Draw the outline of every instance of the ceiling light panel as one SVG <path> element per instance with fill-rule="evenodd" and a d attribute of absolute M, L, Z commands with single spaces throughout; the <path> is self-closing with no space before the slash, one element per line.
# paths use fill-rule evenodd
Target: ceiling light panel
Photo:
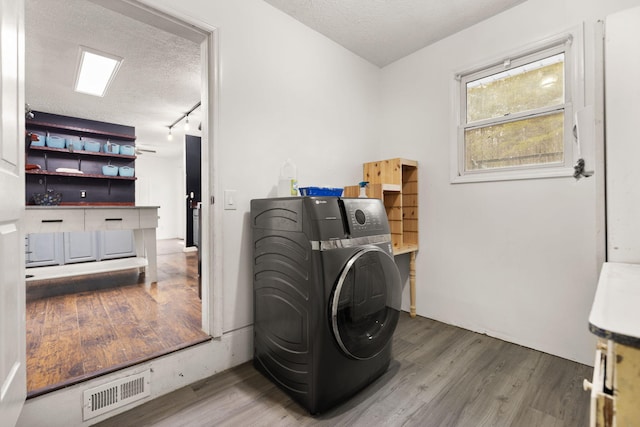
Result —
<path fill-rule="evenodd" d="M 96 96 L 103 97 L 114 78 L 122 62 L 123 58 L 81 46 L 77 71 L 76 76 L 75 91 Z"/>

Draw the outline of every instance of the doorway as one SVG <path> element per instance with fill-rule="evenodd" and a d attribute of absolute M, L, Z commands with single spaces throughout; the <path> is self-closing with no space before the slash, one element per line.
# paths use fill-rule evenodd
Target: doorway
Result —
<path fill-rule="evenodd" d="M 99 274 L 35 283 L 27 292 L 27 337 L 29 397 L 38 395 L 163 355 L 210 339 L 208 319 L 209 302 L 198 299 L 198 256 L 210 250 L 204 245 L 200 245 L 197 253 L 184 253 L 184 240 L 176 238 L 170 225 L 165 225 L 165 238 L 158 241 L 158 281 L 152 284 L 135 270 Z M 185 38 L 196 44 L 200 57 L 197 72 L 204 75 L 198 78 L 198 98 L 203 103 L 202 116 L 203 142 L 207 143 L 208 61 L 206 52 L 210 52 L 210 34 L 132 1 L 92 0 L 55 1 L 45 0 L 49 7 L 68 7 L 83 10 L 104 6 L 111 12 L 99 14 L 102 21 L 112 12 L 134 17 L 143 25 L 155 27 L 173 36 Z M 138 160 L 147 165 L 137 168 L 138 187 L 135 204 L 160 205 L 160 221 L 176 212 L 172 224 L 184 223 L 181 196 L 170 202 L 151 197 L 149 189 L 161 187 L 158 191 L 163 194 L 168 193 L 157 180 L 158 175 L 167 175 L 177 191 L 183 192 L 184 173 L 182 155 L 178 156 L 175 164 L 162 154 L 173 148 L 165 143 L 156 148 L 145 142 L 139 146 Z M 205 261 L 203 269 L 205 292 L 208 285 L 208 265 Z M 151 180 L 141 174 L 155 168 L 159 171 Z M 27 7 L 27 38 L 35 25 L 29 23 L 29 7 Z M 174 133 L 174 143 L 183 147 L 182 136 Z M 67 346 L 78 341 L 84 345 L 80 350 Z M 153 107 L 147 100 L 144 111 L 150 115 Z M 166 141 L 166 131 L 161 124 L 162 141 Z M 179 105 L 172 114 L 179 116 L 182 112 Z M 206 163 L 208 150 L 204 149 L 202 161 Z M 81 355 L 75 362 L 68 354 Z M 205 229 L 208 210 L 203 210 Z M 38 0 L 27 0 L 27 4 L 38 3 Z M 41 376 L 39 382 L 31 382 L 37 376 Z M 202 178 L 208 180 L 206 168 Z M 204 192 L 209 191 L 210 186 L 204 185 Z M 77 319 L 70 318 L 75 311 Z M 167 166 L 173 173 L 167 174 Z"/>
<path fill-rule="evenodd" d="M 200 233 L 199 220 L 202 188 L 201 181 L 201 137 L 190 135 L 186 135 L 185 140 L 185 151 L 186 189 L 186 232 L 185 243 L 186 247 L 199 247 L 199 237 Z"/>

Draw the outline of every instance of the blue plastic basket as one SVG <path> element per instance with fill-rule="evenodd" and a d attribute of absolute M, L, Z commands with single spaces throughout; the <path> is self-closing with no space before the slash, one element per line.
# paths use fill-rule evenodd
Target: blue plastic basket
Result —
<path fill-rule="evenodd" d="M 102 168 L 103 175 L 110 176 L 117 176 L 119 168 L 117 166 L 111 165 L 103 165 Z"/>
<path fill-rule="evenodd" d="M 66 139 L 66 147 L 68 148 L 73 147 L 73 150 L 83 150 L 84 146 L 83 141 L 74 139 Z"/>
<path fill-rule="evenodd" d="M 134 168 L 133 168 L 126 166 L 122 166 L 120 167 L 119 168 L 119 175 L 125 177 L 133 177 L 134 175 Z"/>
<path fill-rule="evenodd" d="M 66 139 L 58 136 L 47 136 L 46 139 L 46 145 L 49 147 L 54 148 L 58 148 L 60 149 L 65 148 L 66 144 Z"/>
<path fill-rule="evenodd" d="M 84 148 L 86 151 L 93 152 L 99 152 L 101 148 L 101 143 L 96 141 L 85 141 Z"/>
<path fill-rule="evenodd" d="M 133 146 L 129 145 L 121 145 L 120 148 L 120 154 L 123 155 L 127 155 L 131 156 L 135 155 L 135 149 Z"/>
<path fill-rule="evenodd" d="M 302 187 L 298 189 L 302 196 L 341 196 L 343 192 L 343 188 L 321 187 Z"/>

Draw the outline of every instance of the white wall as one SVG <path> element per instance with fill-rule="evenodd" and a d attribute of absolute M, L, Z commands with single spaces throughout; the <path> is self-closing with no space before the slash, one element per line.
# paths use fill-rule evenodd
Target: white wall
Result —
<path fill-rule="evenodd" d="M 360 182 L 362 162 L 397 156 L 417 159 L 420 163 L 420 207 L 421 247 L 418 257 L 418 313 L 590 364 L 593 338 L 587 332 L 587 317 L 597 278 L 598 228 L 595 181 L 562 179 L 450 185 L 449 180 L 449 147 L 452 123 L 449 84 L 453 71 L 587 21 L 586 46 L 593 46 L 593 23 L 611 12 L 637 4 L 638 0 L 531 0 L 380 70 L 258 0 L 147 0 L 149 4 L 197 19 L 219 29 L 220 76 L 218 124 L 219 187 L 214 190 L 219 201 L 224 189 L 238 190 L 237 211 L 225 211 L 216 229 L 222 232 L 224 337 L 145 364 L 153 369 L 152 392 L 155 397 L 252 358 L 252 319 L 249 200 L 274 194 L 280 164 L 289 156 L 298 164 L 300 184 L 342 185 Z M 134 368 L 27 401 L 19 425 L 81 425 L 81 391 L 138 369 Z M 587 52 L 587 103 L 593 103 L 593 53 Z"/>
<path fill-rule="evenodd" d="M 224 292 L 224 330 L 228 331 L 252 324 L 252 300 L 251 255 L 249 213 L 251 199 L 274 196 L 280 167 L 288 157 L 297 164 L 299 184 L 343 186 L 360 182 L 363 158 L 367 156 L 379 157 L 379 141 L 376 129 L 379 104 L 379 69 L 304 26 L 260 0 L 245 0 L 240 2 L 191 0 L 180 5 L 186 14 L 192 6 L 192 14 L 220 28 L 220 93 L 218 163 L 219 188 L 215 189 L 217 200 L 222 200 L 222 190 L 237 189 L 237 211 L 223 211 Z M 163 0 L 166 5 L 175 3 Z"/>
<path fill-rule="evenodd" d="M 181 156 L 164 157 L 151 153 L 143 153 L 136 158 L 136 204 L 143 206 L 160 206 L 158 213 L 159 217 L 157 233 L 157 239 L 181 238 L 184 234 L 181 218 L 186 214 L 180 209 L 185 207 L 185 191 L 183 187 L 184 173 L 183 160 Z"/>
<path fill-rule="evenodd" d="M 301 185 L 330 185 L 341 186 L 361 181 L 362 162 L 379 158 L 378 119 L 380 70 L 260 0 L 229 1 L 225 0 L 151 0 L 144 2 L 166 10 L 176 10 L 180 16 L 189 16 L 218 28 L 220 69 L 219 110 L 215 116 L 219 131 L 217 176 L 221 185 L 214 192 L 219 201 L 225 188 L 238 190 L 237 210 L 224 212 L 216 230 L 220 230 L 223 244 L 219 251 L 223 259 L 223 313 L 225 333 L 222 338 L 153 361 L 149 363 L 27 401 L 18 425 L 76 426 L 89 424 L 81 421 L 82 390 L 148 367 L 152 368 L 152 397 L 158 396 L 248 360 L 252 357 L 252 295 L 249 212 L 251 199 L 274 195 L 280 166 L 289 157 L 296 162 Z M 149 204 L 172 205 L 163 200 L 166 181 L 146 183 L 142 179 L 141 187 L 150 187 Z M 152 170 L 164 170 L 167 166 L 140 155 L 136 163 L 141 176 Z"/>
<path fill-rule="evenodd" d="M 594 336 L 589 333 L 587 320 L 599 272 L 604 241 L 599 230 L 603 204 L 596 201 L 596 179 L 602 179 L 602 170 L 597 170 L 595 177 L 577 182 L 572 178 L 462 184 L 450 184 L 450 146 L 454 128 L 452 85 L 454 73 L 482 63 L 585 23 L 586 103 L 592 106 L 595 98 L 594 77 L 594 29 L 596 21 L 615 11 L 639 3 L 635 1 L 530 0 L 520 5 L 392 64 L 382 70 L 383 138 L 382 157 L 406 156 L 420 161 L 420 251 L 417 258 L 417 314 L 422 315 L 588 364 L 592 364 Z"/>

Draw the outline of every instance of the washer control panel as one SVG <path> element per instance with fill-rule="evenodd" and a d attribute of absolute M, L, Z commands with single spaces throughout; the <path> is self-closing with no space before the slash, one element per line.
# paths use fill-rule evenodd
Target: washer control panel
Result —
<path fill-rule="evenodd" d="M 360 198 L 356 199 L 342 199 L 344 204 L 346 218 L 349 228 L 349 234 L 353 237 L 365 236 L 389 233 L 389 227 L 386 213 L 382 201 L 378 199 L 371 199 Z"/>

